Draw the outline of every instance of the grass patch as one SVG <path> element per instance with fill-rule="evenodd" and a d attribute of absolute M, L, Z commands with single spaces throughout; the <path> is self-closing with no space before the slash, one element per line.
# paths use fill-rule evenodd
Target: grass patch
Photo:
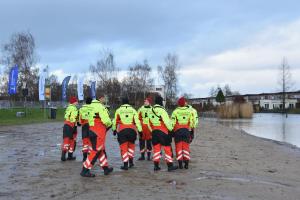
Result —
<path fill-rule="evenodd" d="M 64 109 L 62 108 L 58 108 L 57 111 L 56 115 L 56 119 L 49 119 L 50 115 L 49 111 L 47 108 L 44 112 L 44 109 L 36 108 L 27 108 L 26 111 L 26 116 L 18 117 L 16 115 L 17 112 L 25 112 L 25 108 L 11 108 L 9 109 L 0 109 L 0 126 L 7 125 L 18 125 L 22 124 L 41 123 L 46 122 L 63 121 L 64 113 Z"/>

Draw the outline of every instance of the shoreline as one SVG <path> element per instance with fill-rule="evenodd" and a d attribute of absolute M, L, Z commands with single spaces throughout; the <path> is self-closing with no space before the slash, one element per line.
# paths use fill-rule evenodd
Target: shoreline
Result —
<path fill-rule="evenodd" d="M 267 141 L 269 141 L 273 143 L 281 146 L 285 146 L 293 149 L 298 149 L 300 153 L 300 147 L 297 146 L 293 144 L 286 142 L 276 140 L 268 138 L 260 137 L 252 134 L 242 129 L 237 129 L 237 128 L 224 125 L 217 121 L 216 121 L 218 124 L 224 126 L 224 127 L 233 129 L 237 131 L 241 131 L 242 133 L 247 135 L 250 136 L 261 139 Z"/>

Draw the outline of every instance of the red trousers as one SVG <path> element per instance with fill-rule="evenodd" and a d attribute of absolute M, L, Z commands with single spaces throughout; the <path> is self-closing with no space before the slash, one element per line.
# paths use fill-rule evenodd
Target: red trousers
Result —
<path fill-rule="evenodd" d="M 120 150 L 123 163 L 124 162 L 128 162 L 130 160 L 128 159 L 132 159 L 134 158 L 135 144 L 131 142 L 125 142 L 120 145 Z"/>
<path fill-rule="evenodd" d="M 161 155 L 161 151 L 162 147 L 163 147 L 165 154 L 165 159 L 166 163 L 172 163 L 173 161 L 172 157 L 172 153 L 171 146 L 162 146 L 161 144 L 157 144 L 153 146 L 154 153 L 153 154 L 153 161 L 156 162 L 160 162 Z"/>
<path fill-rule="evenodd" d="M 82 152 L 84 153 L 88 153 L 91 149 L 91 144 L 89 136 L 89 124 L 87 123 L 85 124 L 83 124 L 82 127 Z"/>
<path fill-rule="evenodd" d="M 88 169 L 91 169 L 94 165 L 97 160 L 99 160 L 101 168 L 102 167 L 108 166 L 108 163 L 105 154 L 104 150 L 106 134 L 106 127 L 102 124 L 95 123 L 95 126 L 89 128 L 89 138 L 91 143 L 92 149 L 89 154 L 86 160 L 83 164 L 84 167 Z"/>
<path fill-rule="evenodd" d="M 73 127 L 68 124 L 64 124 L 63 131 L 63 138 L 62 151 L 72 153 L 74 152 L 76 147 L 77 131 L 77 127 Z"/>
<path fill-rule="evenodd" d="M 161 154 L 161 150 L 163 147 L 165 154 L 165 161 L 168 163 L 173 163 L 172 154 L 171 142 L 172 140 L 171 136 L 167 134 L 160 130 L 153 130 L 152 135 L 153 153 L 153 161 L 156 162 L 160 162 Z"/>
<path fill-rule="evenodd" d="M 135 144 L 135 142 L 137 134 L 135 130 L 130 128 L 126 128 L 118 132 L 118 140 L 120 147 L 121 157 L 123 162 L 128 162 L 129 160 L 134 158 Z"/>
<path fill-rule="evenodd" d="M 150 132 L 149 128 L 147 124 L 143 124 L 142 122 L 142 131 L 143 135 L 142 133 L 142 138 L 139 139 L 146 140 L 151 140 L 152 136 L 151 131 Z"/>
<path fill-rule="evenodd" d="M 175 143 L 176 152 L 176 156 L 177 160 L 190 160 L 190 150 L 189 143 L 182 141 Z"/>
<path fill-rule="evenodd" d="M 176 152 L 176 156 L 177 160 L 190 160 L 190 143 L 189 145 L 190 139 L 190 132 L 189 130 L 185 128 L 183 128 L 176 130 L 174 133 L 175 144 Z"/>

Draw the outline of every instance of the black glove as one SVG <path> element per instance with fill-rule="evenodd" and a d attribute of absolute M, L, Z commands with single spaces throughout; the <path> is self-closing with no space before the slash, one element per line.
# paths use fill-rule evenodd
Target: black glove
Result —
<path fill-rule="evenodd" d="M 113 135 L 116 136 L 117 135 L 117 131 L 115 131 L 117 130 L 113 131 Z"/>
<path fill-rule="evenodd" d="M 77 121 L 77 126 L 81 126 L 82 125 L 78 122 Z"/>
<path fill-rule="evenodd" d="M 138 132 L 139 134 L 140 140 L 143 136 L 143 132 Z"/>

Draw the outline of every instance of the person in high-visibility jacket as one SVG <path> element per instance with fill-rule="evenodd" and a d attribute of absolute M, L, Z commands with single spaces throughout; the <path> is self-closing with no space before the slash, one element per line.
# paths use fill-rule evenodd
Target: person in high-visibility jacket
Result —
<path fill-rule="evenodd" d="M 178 101 L 178 107 L 173 111 L 172 115 L 173 135 L 175 140 L 176 156 L 178 163 L 180 169 L 183 169 L 183 161 L 184 163 L 184 169 L 188 169 L 189 162 L 190 158 L 190 149 L 189 145 L 190 141 L 190 137 L 191 129 L 193 128 L 194 124 L 193 114 L 191 109 L 190 108 L 186 106 L 186 101 L 184 97 L 180 97 Z"/>
<path fill-rule="evenodd" d="M 191 127 L 190 140 L 190 144 L 194 138 L 195 130 L 198 126 L 199 122 L 198 111 L 186 102 L 186 106 L 191 110 L 193 117 L 193 122 Z"/>
<path fill-rule="evenodd" d="M 161 150 L 162 146 L 164 148 L 165 156 L 165 160 L 167 164 L 168 168 L 168 171 L 172 171 L 177 169 L 178 167 L 173 165 L 172 152 L 171 144 L 172 140 L 172 138 L 169 132 L 172 131 L 172 125 L 171 121 L 167 112 L 163 106 L 163 99 L 160 95 L 155 98 L 155 104 L 149 112 L 148 114 L 149 116 L 149 127 L 152 133 L 153 155 L 154 167 L 154 171 L 156 171 L 160 170 L 159 164 L 161 156 Z"/>
<path fill-rule="evenodd" d="M 117 137 L 120 147 L 121 157 L 123 162 L 123 166 L 121 166 L 122 171 L 123 170 L 128 170 L 128 168 L 130 168 L 134 166 L 133 160 L 134 156 L 135 146 L 135 141 L 137 137 L 137 132 L 141 133 L 142 129 L 138 116 L 137 112 L 130 104 L 129 106 L 129 102 L 128 98 L 123 98 L 122 101 L 122 105 L 116 110 L 115 115 L 113 120 L 113 124 L 112 128 L 114 135 L 117 135 Z"/>
<path fill-rule="evenodd" d="M 148 112 L 152 109 L 151 102 L 152 102 L 151 98 L 146 98 L 143 106 L 139 108 L 138 112 L 139 120 L 141 121 L 142 127 L 142 134 L 139 135 L 139 141 L 141 157 L 137 160 L 145 160 L 145 153 L 147 150 L 147 160 L 149 161 L 151 160 L 152 144 L 151 138 L 152 139 L 151 131 L 150 131 L 148 126 L 149 122 Z"/>
<path fill-rule="evenodd" d="M 68 155 L 67 160 L 74 160 L 77 158 L 73 156 L 73 152 L 75 151 L 75 142 L 77 135 L 76 126 L 78 114 L 78 110 L 76 106 L 78 102 L 76 97 L 70 97 L 69 104 L 65 111 L 64 118 L 65 119 L 63 129 L 63 139 L 62 150 L 61 159 L 62 161 L 66 161 L 66 154 L 68 151 Z"/>
<path fill-rule="evenodd" d="M 113 168 L 108 166 L 108 162 L 105 155 L 104 150 L 105 141 L 106 137 L 106 130 L 108 126 L 109 128 L 112 124 L 111 120 L 105 107 L 97 100 L 93 100 L 91 104 L 90 105 L 91 111 L 89 115 L 89 137 L 91 142 L 92 148 L 85 162 L 83 162 L 83 167 L 81 172 L 81 176 L 86 177 L 95 177 L 95 175 L 90 172 L 90 170 L 94 165 L 95 163 L 99 158 L 100 164 L 104 171 L 104 175 L 107 175 L 113 171 Z"/>
<path fill-rule="evenodd" d="M 86 99 L 86 104 L 82 106 L 79 110 L 79 119 L 82 129 L 82 148 L 83 158 L 83 162 L 86 160 L 88 153 L 91 148 L 91 145 L 89 137 L 89 124 L 88 120 L 89 118 L 89 114 L 91 111 L 90 105 L 92 101 L 92 98 L 88 97 Z"/>

